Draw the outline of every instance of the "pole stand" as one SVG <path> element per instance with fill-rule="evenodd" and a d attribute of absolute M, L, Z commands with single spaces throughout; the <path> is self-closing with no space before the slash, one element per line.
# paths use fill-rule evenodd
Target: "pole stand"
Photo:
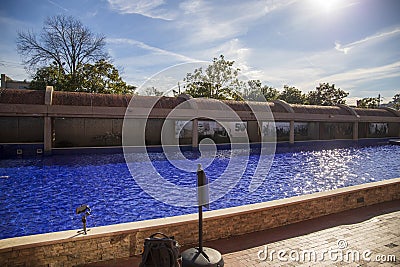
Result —
<path fill-rule="evenodd" d="M 222 256 L 220 252 L 212 248 L 205 247 L 204 246 L 202 251 L 200 251 L 198 247 L 194 248 L 190 248 L 181 253 L 182 257 L 182 267 L 199 267 L 199 266 L 203 267 L 207 266 L 208 267 L 222 267 L 224 266 L 224 262 Z"/>
<path fill-rule="evenodd" d="M 198 198 L 199 204 L 198 208 L 199 234 L 199 246 L 195 248 L 191 248 L 186 250 L 181 254 L 182 258 L 182 267 L 224 267 L 224 262 L 222 256 L 220 252 L 214 249 L 206 247 L 203 247 L 203 214 L 202 208 L 204 204 L 200 199 L 204 199 L 199 196 L 199 189 L 198 191 Z M 207 185 L 207 179 L 203 170 L 199 164 L 197 174 L 197 184 L 198 188 Z"/>
<path fill-rule="evenodd" d="M 84 235 L 88 234 L 87 233 L 87 221 L 86 214 L 82 216 L 83 230 Z"/>

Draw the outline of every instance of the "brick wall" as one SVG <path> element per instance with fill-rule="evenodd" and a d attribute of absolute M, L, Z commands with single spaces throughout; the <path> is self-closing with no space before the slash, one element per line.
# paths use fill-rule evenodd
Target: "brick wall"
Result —
<path fill-rule="evenodd" d="M 197 214 L 179 216 L 117 225 L 91 228 L 87 236 L 78 235 L 76 230 L 62 232 L 0 240 L 0 266 L 70 266 L 119 258 L 124 258 L 140 254 L 145 237 L 159 231 L 175 237 L 182 245 L 197 244 Z M 262 203 L 207 212 L 204 213 L 204 240 L 213 240 L 263 230 L 346 210 L 377 203 L 400 199 L 400 178 L 385 181 L 372 183 L 302 196 Z"/>

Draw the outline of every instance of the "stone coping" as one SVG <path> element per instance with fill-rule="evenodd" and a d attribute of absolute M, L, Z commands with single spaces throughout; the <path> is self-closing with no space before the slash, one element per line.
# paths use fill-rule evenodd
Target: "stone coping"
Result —
<path fill-rule="evenodd" d="M 83 235 L 77 230 L 72 230 L 26 236 L 4 239 L 0 240 L 0 252 L 10 251 L 14 248 L 18 247 L 19 249 L 51 244 L 75 241 L 83 239 L 87 239 L 111 236 L 131 232 L 146 231 L 159 228 L 164 225 L 170 226 L 197 221 L 197 214 L 182 215 L 164 218 L 141 221 L 89 228 L 88 235 Z M 265 202 L 204 212 L 203 217 L 204 221 L 243 214 L 251 213 L 260 210 L 265 210 L 272 209 L 277 207 L 293 205 L 298 203 L 321 199 L 366 189 L 378 187 L 385 185 L 400 183 L 400 178 L 393 179 L 341 188 L 328 191 L 320 192 Z"/>

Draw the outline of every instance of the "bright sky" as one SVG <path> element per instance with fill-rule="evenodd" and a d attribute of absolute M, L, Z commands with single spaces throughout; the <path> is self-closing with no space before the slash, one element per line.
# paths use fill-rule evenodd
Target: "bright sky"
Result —
<path fill-rule="evenodd" d="M 138 86 L 154 74 L 175 64 L 202 60 L 208 61 L 222 54 L 229 60 L 235 60 L 237 65 L 247 77 L 261 80 L 265 84 L 282 89 L 284 84 L 295 86 L 305 92 L 315 89 L 319 82 L 329 82 L 350 93 L 347 103 L 354 104 L 356 99 L 381 95 L 386 103 L 397 93 L 400 93 L 400 0 L 315 0 L 217 1 L 189 0 L 185 1 L 139 0 L 3 0 L 0 6 L 0 71 L 17 80 L 30 79 L 23 67 L 15 45 L 16 31 L 30 29 L 39 33 L 45 17 L 60 14 L 71 15 L 79 19 L 95 33 L 101 33 L 106 36 L 107 48 L 114 61 L 113 62 L 122 72 L 122 76 L 126 82 Z"/>

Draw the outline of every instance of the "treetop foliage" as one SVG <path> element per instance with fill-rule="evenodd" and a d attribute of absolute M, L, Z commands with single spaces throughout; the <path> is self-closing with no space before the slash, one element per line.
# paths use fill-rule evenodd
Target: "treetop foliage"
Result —
<path fill-rule="evenodd" d="M 100 60 L 92 64 L 87 63 L 84 65 L 79 65 L 75 74 L 76 75 L 68 74 L 66 73 L 55 64 L 51 64 L 50 66 L 41 68 L 36 72 L 30 85 L 31 88 L 40 90 L 49 85 L 60 91 L 71 91 L 71 87 L 76 89 L 72 91 L 96 93 L 117 94 L 132 94 L 136 90 L 134 86 L 127 85 L 121 78 L 117 69 L 110 63 L 105 60 Z"/>
<path fill-rule="evenodd" d="M 23 58 L 23 61 L 27 69 L 34 72 L 31 84 L 31 88 L 36 89 L 44 89 L 46 85 L 50 85 L 54 86 L 56 90 L 69 91 L 96 92 L 94 93 L 132 93 L 135 87 L 127 85 L 121 78 L 117 69 L 109 61 L 109 56 L 105 49 L 105 36 L 93 33 L 78 20 L 70 16 L 58 15 L 45 19 L 42 31 L 38 34 L 29 30 L 25 32 L 18 32 L 17 39 L 17 50 Z"/>
<path fill-rule="evenodd" d="M 247 101 L 272 101 L 278 99 L 283 100 L 292 104 L 334 105 L 339 104 L 345 104 L 345 98 L 350 94 L 344 91 L 339 88 L 335 88 L 335 84 L 322 83 L 317 86 L 315 91 L 311 91 L 306 95 L 299 89 L 293 86 L 285 85 L 281 93 L 276 88 L 261 84 L 261 80 L 250 80 L 246 82 L 239 80 L 239 75 L 240 69 L 233 67 L 235 61 L 227 61 L 222 54 L 219 58 L 214 58 L 212 63 L 204 70 L 201 68 L 195 69 L 192 73 L 188 73 L 184 79 L 186 83 L 185 87 L 186 93 L 194 97 L 204 97 L 220 99 L 249 100 Z"/>
<path fill-rule="evenodd" d="M 74 74 L 77 70 L 79 65 L 83 65 L 87 63 L 93 63 L 99 60 L 108 58 L 108 54 L 105 51 L 105 35 L 95 35 L 78 20 L 70 16 L 59 15 L 50 17 L 44 21 L 44 25 L 39 35 L 29 30 L 26 32 L 18 32 L 17 37 L 17 50 L 23 57 L 23 61 L 29 69 L 35 69 L 39 67 L 47 66 L 55 61 L 55 64 L 69 74 Z"/>
<path fill-rule="evenodd" d="M 259 80 L 250 80 L 247 82 L 247 86 L 245 83 L 244 89 L 243 96 L 245 100 L 252 101 L 272 101 L 278 99 L 279 95 L 279 91 L 275 88 L 266 85 L 262 85 L 262 82 Z"/>
<path fill-rule="evenodd" d="M 335 84 L 329 85 L 329 83 L 321 83 L 317 86 L 315 91 L 313 91 L 309 92 L 308 97 L 308 103 L 312 105 L 319 105 L 330 106 L 338 104 L 345 104 L 346 101 L 343 99 L 349 95 L 349 93 L 344 91 L 339 88 L 335 88 Z"/>
<path fill-rule="evenodd" d="M 303 94 L 301 90 L 295 87 L 284 85 L 284 87 L 283 92 L 277 97 L 281 100 L 283 100 L 287 102 L 287 103 L 296 104 L 306 104 L 307 102 L 307 96 L 304 94 Z"/>
<path fill-rule="evenodd" d="M 214 58 L 212 64 L 205 69 L 201 68 L 194 69 L 193 73 L 188 73 L 184 79 L 186 92 L 193 97 L 205 97 L 219 99 L 230 99 L 239 100 L 243 97 L 238 93 L 240 88 L 241 83 L 239 82 L 238 75 L 240 69 L 232 67 L 235 61 L 227 61 L 222 54 L 219 58 Z"/>
<path fill-rule="evenodd" d="M 400 110 L 400 94 L 395 94 L 391 101 L 388 104 L 388 106 L 393 108 L 397 110 Z"/>
<path fill-rule="evenodd" d="M 379 106 L 379 99 L 376 97 L 367 97 L 369 98 L 364 98 L 360 100 L 357 100 L 357 107 L 364 108 L 378 108 Z"/>

